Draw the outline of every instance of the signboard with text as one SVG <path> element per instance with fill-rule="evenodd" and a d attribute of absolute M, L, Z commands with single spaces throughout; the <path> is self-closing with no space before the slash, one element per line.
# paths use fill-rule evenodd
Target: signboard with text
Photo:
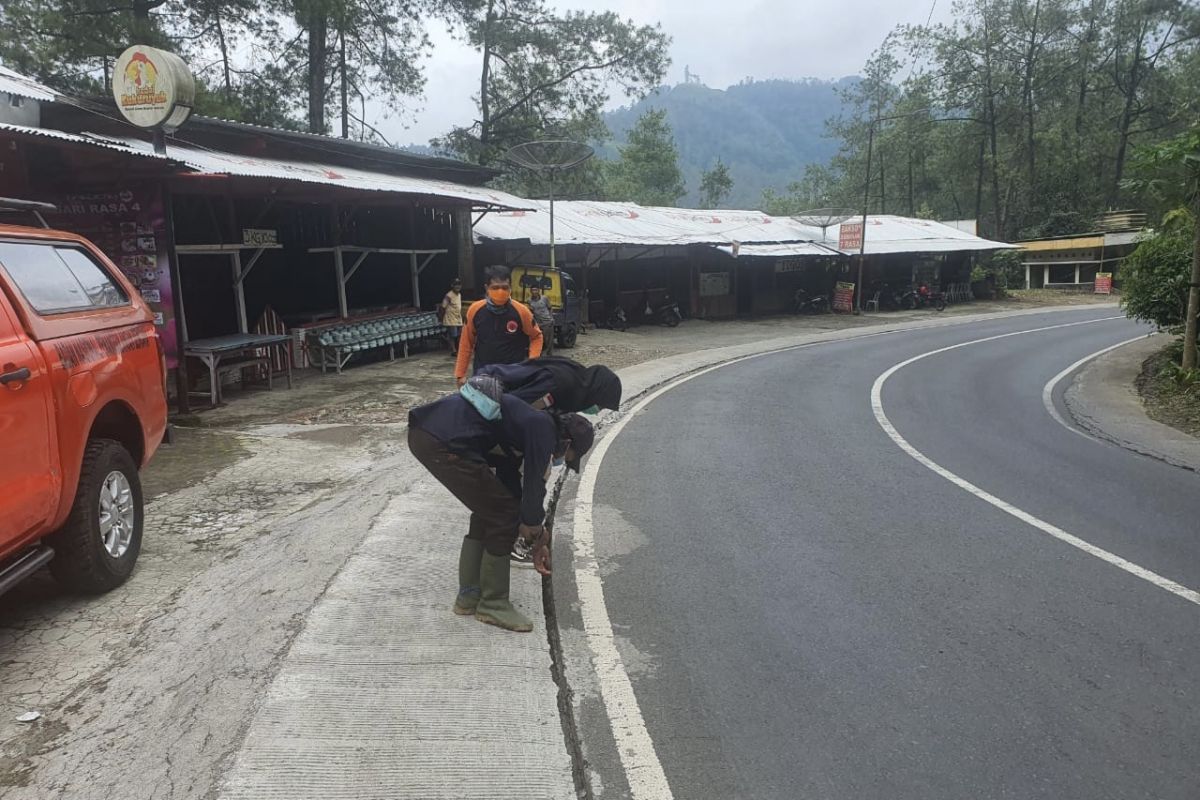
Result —
<path fill-rule="evenodd" d="M 1111 294 L 1112 290 L 1112 283 L 1113 277 L 1112 273 L 1107 273 L 1101 272 L 1096 274 L 1094 290 L 1094 294 Z"/>
<path fill-rule="evenodd" d="M 848 282 L 837 282 L 832 302 L 832 308 L 835 312 L 848 313 L 853 312 L 853 301 L 855 289 L 855 284 Z"/>
<path fill-rule="evenodd" d="M 863 244 L 863 225 L 861 221 L 859 222 L 842 222 L 839 228 L 839 249 L 845 251 L 855 251 L 860 250 Z"/>
<path fill-rule="evenodd" d="M 134 45 L 123 52 L 114 63 L 112 82 L 113 97 L 119 111 L 133 125 L 148 129 L 162 126 L 169 131 L 179 128 L 190 114 L 195 94 L 194 80 L 185 63 L 174 54 L 144 45 Z"/>
<path fill-rule="evenodd" d="M 249 247 L 258 247 L 278 244 L 277 231 L 273 229 L 243 229 L 242 234 L 243 244 Z"/>
<path fill-rule="evenodd" d="M 699 295 L 703 297 L 712 296 L 722 296 L 730 294 L 730 277 L 728 272 L 710 272 L 699 274 Z"/>
<path fill-rule="evenodd" d="M 164 209 L 160 190 L 156 186 L 132 184 L 115 190 L 71 194 L 54 199 L 58 212 L 45 216 L 52 227 L 84 235 L 111 259 L 139 292 L 154 314 L 154 321 L 163 345 L 169 368 L 177 365 L 177 337 L 167 245 Z"/>

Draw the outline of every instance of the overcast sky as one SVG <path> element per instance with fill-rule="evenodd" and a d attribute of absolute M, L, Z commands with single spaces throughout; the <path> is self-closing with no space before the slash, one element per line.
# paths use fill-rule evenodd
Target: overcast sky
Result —
<path fill-rule="evenodd" d="M 610 9 L 643 25 L 658 22 L 672 39 L 667 85 L 681 83 L 686 65 L 710 87 L 723 88 L 747 78 L 838 78 L 856 73 L 890 30 L 900 23 L 923 23 L 932 15 L 935 22 L 949 19 L 951 0 L 743 0 L 615 0 L 602 6 L 585 0 L 551 0 L 559 9 Z M 432 32 L 436 47 L 425 68 L 428 80 L 425 93 L 414 114 L 380 121 L 379 127 L 395 144 L 423 144 L 452 126 L 473 120 L 475 111 L 471 96 L 478 89 L 479 56 L 438 29 Z"/>

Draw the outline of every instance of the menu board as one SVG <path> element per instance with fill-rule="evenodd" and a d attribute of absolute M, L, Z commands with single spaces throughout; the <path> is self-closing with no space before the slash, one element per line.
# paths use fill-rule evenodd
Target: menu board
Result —
<path fill-rule="evenodd" d="M 154 314 L 154 319 L 166 355 L 168 367 L 176 367 L 178 352 L 164 210 L 161 191 L 156 185 L 129 185 L 107 190 L 69 194 L 56 199 L 57 213 L 44 215 L 52 227 L 85 236 L 110 258 L 141 294 Z"/>
<path fill-rule="evenodd" d="M 855 283 L 845 282 L 837 282 L 836 285 L 832 303 L 832 308 L 835 312 L 846 313 L 853 311 L 853 302 L 855 287 Z"/>

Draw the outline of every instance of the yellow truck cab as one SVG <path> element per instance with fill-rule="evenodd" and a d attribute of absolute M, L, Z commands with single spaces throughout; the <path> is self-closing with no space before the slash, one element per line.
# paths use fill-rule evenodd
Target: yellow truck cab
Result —
<path fill-rule="evenodd" d="M 548 298 L 554 317 L 556 345 L 565 348 L 574 348 L 581 323 L 581 301 L 573 279 L 565 272 L 543 266 L 516 266 L 511 269 L 511 282 L 514 299 L 524 303 L 528 302 L 531 288 L 540 286 L 544 295 Z"/>

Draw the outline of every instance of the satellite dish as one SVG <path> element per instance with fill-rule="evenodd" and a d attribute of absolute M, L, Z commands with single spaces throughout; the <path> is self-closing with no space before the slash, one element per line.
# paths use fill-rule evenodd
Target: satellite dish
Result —
<path fill-rule="evenodd" d="M 592 156 L 594 152 L 593 148 L 585 144 L 568 140 L 539 140 L 520 144 L 509 149 L 505 155 L 505 159 L 519 166 L 536 171 L 552 173 L 569 169 L 579 165 Z"/>
<path fill-rule="evenodd" d="M 845 221 L 859 214 L 855 209 L 836 208 L 821 208 L 804 211 L 790 217 L 803 225 L 822 228 L 822 242 L 825 241 L 827 228 Z"/>
<path fill-rule="evenodd" d="M 591 157 L 594 152 L 593 148 L 585 144 L 568 140 L 539 140 L 516 145 L 507 151 L 504 158 L 515 165 L 541 173 L 547 173 L 549 180 L 550 253 L 550 269 L 556 269 L 554 214 L 554 176 L 558 173 L 577 167 Z"/>

